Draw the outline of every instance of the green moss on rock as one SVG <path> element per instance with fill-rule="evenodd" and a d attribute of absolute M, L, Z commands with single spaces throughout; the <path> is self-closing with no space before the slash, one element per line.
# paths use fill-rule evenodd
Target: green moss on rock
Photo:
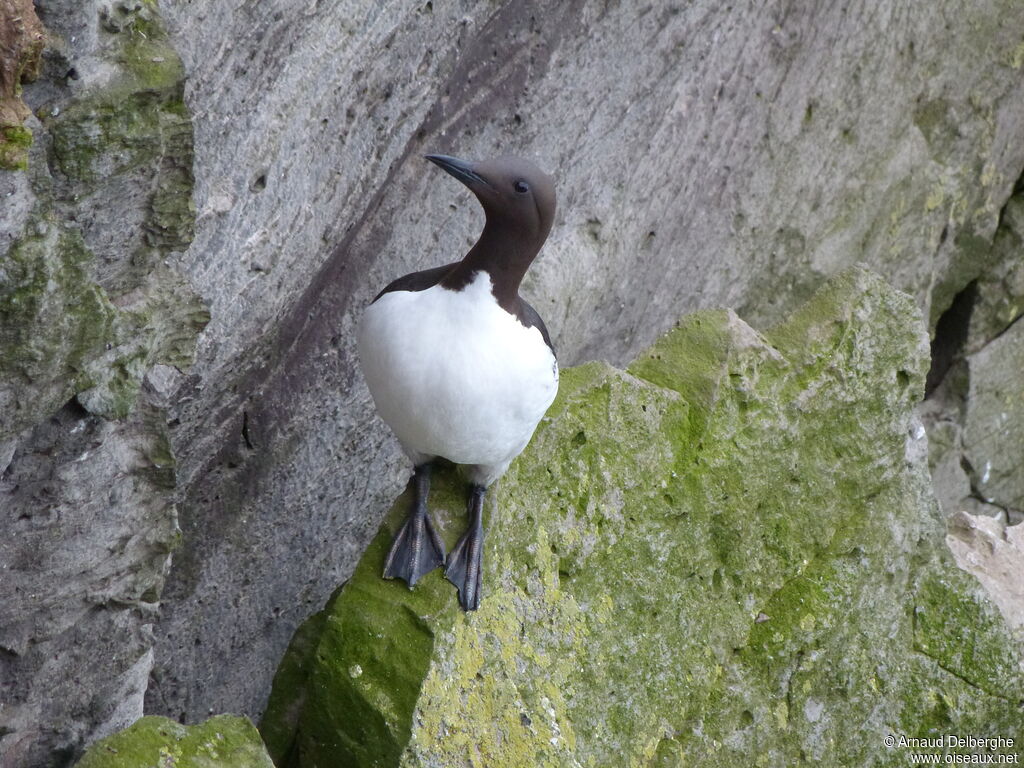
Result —
<path fill-rule="evenodd" d="M 184 102 L 184 71 L 180 59 L 170 46 L 161 27 L 154 18 L 148 26 L 151 37 L 134 27 L 122 34 L 119 73 L 108 86 L 84 96 L 56 115 L 47 115 L 45 124 L 53 136 L 53 155 L 56 167 L 71 180 L 89 183 L 98 178 L 157 163 L 169 154 L 190 171 L 191 159 L 191 123 Z"/>
<path fill-rule="evenodd" d="M 42 116 L 50 133 L 52 165 L 62 174 L 64 186 L 72 186 L 76 202 L 89 201 L 93 195 L 109 195 L 110 179 L 140 187 L 140 196 L 146 200 L 142 235 L 134 252 L 119 261 L 120 272 L 105 280 L 104 285 L 115 296 L 135 289 L 168 251 L 185 249 L 193 238 L 195 210 L 193 200 L 193 134 L 190 115 L 184 103 L 185 71 L 153 7 L 135 4 L 112 10 L 105 26 L 114 33 L 117 73 L 106 86 L 88 93 L 57 113 Z"/>
<path fill-rule="evenodd" d="M 596 363 L 564 371 L 561 393 L 532 442 L 492 495 L 488 508 L 483 602 L 474 614 L 459 611 L 454 589 L 434 571 L 413 590 L 380 577 L 386 550 L 410 500 L 403 495 L 352 576 L 290 654 L 276 681 L 263 725 L 287 768 L 345 765 L 466 766 L 798 765 L 905 765 L 906 754 L 883 746 L 887 734 L 1019 736 L 1022 726 L 1020 650 L 985 598 L 948 557 L 927 478 L 926 453 L 911 422 L 929 358 L 923 322 L 911 299 L 860 269 L 832 280 L 787 322 L 759 335 L 728 311 L 691 314 L 624 372 Z M 451 470 L 436 477 L 430 505 L 451 546 L 464 525 L 464 485 Z"/>
<path fill-rule="evenodd" d="M 104 290 L 92 278 L 94 257 L 78 233 L 61 227 L 49 218 L 38 218 L 29 224 L 29 234 L 13 243 L 0 269 L 0 398 L 6 404 L 0 422 L 0 435 L 11 435 L 35 421 L 41 413 L 51 413 L 75 394 L 89 411 L 108 418 L 124 418 L 135 404 L 144 374 L 156 362 L 188 367 L 193 360 L 195 337 L 209 319 L 208 312 L 180 275 L 161 265 L 150 272 L 134 301 L 122 308 L 115 307 Z"/>
<path fill-rule="evenodd" d="M 273 764 L 265 749 L 255 728 L 247 718 L 230 715 L 220 715 L 195 726 L 184 726 L 165 717 L 144 717 L 128 728 L 94 744 L 76 764 L 77 768 L 273 768 Z"/>
<path fill-rule="evenodd" d="M 38 410 L 53 411 L 77 391 L 92 385 L 87 369 L 90 362 L 105 354 L 108 345 L 113 341 L 118 312 L 101 289 L 91 279 L 92 256 L 77 233 L 60 229 L 52 220 L 39 219 L 29 225 L 30 234 L 12 244 L 0 268 L 4 277 L 0 289 L 0 393 L 7 393 L 8 402 L 0 427 L 0 434 L 12 434 L 33 421 Z"/>
<path fill-rule="evenodd" d="M 32 134 L 30 130 L 21 125 L 1 125 L 0 130 L 0 170 L 26 170 L 28 163 L 28 149 L 32 143 Z"/>
<path fill-rule="evenodd" d="M 12 434 L 52 412 L 74 395 L 90 412 L 112 419 L 123 418 L 134 408 L 145 372 L 156 362 L 185 367 L 192 363 L 196 338 L 209 316 L 186 279 L 164 264 L 168 252 L 185 249 L 192 239 L 195 212 L 192 197 L 193 136 L 190 118 L 183 102 L 184 72 L 180 59 L 169 44 L 154 4 L 114 3 L 102 9 L 104 28 L 111 33 L 112 59 L 116 65 L 104 85 L 40 116 L 50 134 L 51 165 L 57 172 L 55 181 L 37 174 L 32 183 L 39 203 L 34 217 L 0 266 L 0 402 L 4 415 L 0 422 L 0 436 Z M 88 226 L 81 232 L 59 222 L 93 205 L 138 205 L 126 217 L 140 225 L 125 234 L 125 244 L 93 243 Z M 110 192 L 139 189 L 138 200 Z M 32 137 L 20 128 L 11 135 L 23 143 Z M 119 214 L 101 210 L 101 219 Z M 98 258 L 90 251 L 89 242 L 98 250 Z"/>
<path fill-rule="evenodd" d="M 262 734 L 269 753 L 277 766 L 291 765 L 295 731 L 304 707 L 309 673 L 313 668 L 318 643 L 329 612 L 325 609 L 306 620 L 295 633 L 284 658 L 275 675 L 274 685 L 281 693 L 268 703 L 264 716 Z"/>

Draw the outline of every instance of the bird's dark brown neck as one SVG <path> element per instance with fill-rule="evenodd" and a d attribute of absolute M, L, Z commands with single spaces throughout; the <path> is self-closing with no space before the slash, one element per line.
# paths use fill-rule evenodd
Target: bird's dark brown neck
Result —
<path fill-rule="evenodd" d="M 451 290 L 460 290 L 468 284 L 476 272 L 485 271 L 489 274 L 493 285 L 493 292 L 500 306 L 514 315 L 519 312 L 519 287 L 526 272 L 539 251 L 540 245 L 531 240 L 525 239 L 520 231 L 511 231 L 499 224 L 488 221 L 478 241 L 459 264 L 441 281 L 441 285 Z"/>

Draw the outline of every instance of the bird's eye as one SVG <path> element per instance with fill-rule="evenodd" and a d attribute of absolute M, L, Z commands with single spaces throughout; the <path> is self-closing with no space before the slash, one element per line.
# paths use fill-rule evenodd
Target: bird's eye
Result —
<path fill-rule="evenodd" d="M 519 180 L 515 182 L 514 188 L 517 193 L 524 194 L 530 190 L 529 184 L 523 180 Z"/>

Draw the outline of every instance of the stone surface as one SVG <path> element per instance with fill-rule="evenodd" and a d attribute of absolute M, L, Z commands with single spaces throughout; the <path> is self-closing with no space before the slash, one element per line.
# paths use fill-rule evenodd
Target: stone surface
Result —
<path fill-rule="evenodd" d="M 31 0 L 0 0 L 0 171 L 23 169 L 27 166 L 28 149 L 32 141 L 32 133 L 23 123 L 31 113 L 21 98 L 21 83 L 33 80 L 37 76 L 44 42 L 44 30 L 37 16 Z"/>
<path fill-rule="evenodd" d="M 7 463 L 0 486 L 0 504 L 7 536 L 0 538 L 0 662 L 4 691 L 0 719 L 0 766 L 50 765 L 73 757 L 85 742 L 127 725 L 142 715 L 143 699 L 153 662 L 152 629 L 171 551 L 179 536 L 171 495 L 174 485 L 173 461 L 161 412 L 143 402 L 122 422 L 109 422 L 71 403 L 24 437 Z"/>
<path fill-rule="evenodd" d="M 76 768 L 185 768 L 274 768 L 255 728 L 246 718 L 229 715 L 221 715 L 194 726 L 186 727 L 164 717 L 145 717 L 129 728 L 94 744 L 76 765 Z"/>
<path fill-rule="evenodd" d="M 207 315 L 182 273 L 164 262 L 171 254 L 187 247 L 192 235 L 192 127 L 182 99 L 184 74 L 180 61 L 168 44 L 158 16 L 149 6 L 117 3 L 87 6 L 102 22 L 93 56 L 103 53 L 102 60 L 76 59 L 76 25 L 49 10 L 60 3 L 41 2 L 40 11 L 54 38 L 43 65 L 51 79 L 26 89 L 25 96 L 42 119 L 36 124 L 42 139 L 33 148 L 26 184 L 13 186 L 21 202 L 4 222 L 6 239 L 0 296 L 0 406 L 0 439 L 10 437 L 44 419 L 79 392 L 83 406 L 110 419 L 124 417 L 131 408 L 145 372 L 157 361 L 186 367 L 191 361 L 195 338 Z M 63 73 L 60 88 L 52 82 L 54 71 L 75 73 L 74 79 Z"/>
<path fill-rule="evenodd" d="M 972 469 L 974 487 L 983 499 L 1002 508 L 1024 513 L 1024 385 L 1021 380 L 1024 369 L 1024 323 L 1017 322 L 983 348 L 968 358 L 969 384 L 963 439 L 964 454 Z"/>
<path fill-rule="evenodd" d="M 1024 393 L 1018 374 L 1024 364 L 1024 333 L 1018 321 L 1024 312 L 1024 193 L 1019 189 L 1005 204 L 984 271 L 961 292 L 936 327 L 929 394 L 921 410 L 931 441 L 930 462 L 937 497 L 948 516 L 964 511 L 1002 517 L 1015 525 L 1024 519 L 1024 486 L 1019 469 L 1024 465 L 1024 442 L 1020 439 Z"/>
<path fill-rule="evenodd" d="M 39 80 L 23 90 L 36 115 L 26 118 L 35 136 L 23 171 L 1 174 L 0 255 L 0 518 L 7 533 L 0 547 L 0 766 L 67 766 L 87 743 L 139 719 L 154 660 L 153 628 L 172 549 L 178 542 L 174 462 L 168 431 L 166 376 L 151 370 L 191 364 L 197 335 L 209 316 L 171 257 L 192 238 L 192 129 L 182 100 L 184 74 L 151 3 L 61 3 L 42 0 L 36 5 L 50 33 Z"/>
<path fill-rule="evenodd" d="M 950 519 L 947 542 L 960 567 L 978 579 L 1002 613 L 1008 625 L 1024 639 L 1024 581 L 1020 578 L 1024 570 L 1024 525 L 1007 526 L 1005 521 L 986 515 L 973 515 L 960 511 Z"/>
<path fill-rule="evenodd" d="M 944 527 L 928 485 L 925 435 L 914 413 L 928 361 L 924 327 L 912 300 L 859 269 L 831 281 L 792 317 L 761 336 L 728 311 L 691 314 L 623 372 L 596 362 L 565 371 L 559 397 L 528 449 L 492 495 L 485 551 L 484 597 L 478 613 L 461 613 L 452 587 L 434 571 L 414 589 L 380 578 L 384 554 L 410 498 L 400 498 L 350 580 L 298 634 L 277 676 L 262 730 L 277 764 L 293 768 L 342 765 L 464 766 L 573 765 L 906 765 L 906 753 L 883 745 L 890 732 L 918 738 L 948 733 L 1018 737 L 1023 720 L 1024 651 L 975 580 L 957 568 L 943 542 Z M 435 485 L 431 506 L 451 544 L 464 522 L 464 484 L 449 471 Z"/>
<path fill-rule="evenodd" d="M 977 284 L 977 295 L 970 317 L 966 352 L 975 352 L 1003 332 L 1024 314 L 1024 192 L 1017 192 L 1004 206 L 999 228 L 993 243 L 993 266 L 979 277 Z"/>

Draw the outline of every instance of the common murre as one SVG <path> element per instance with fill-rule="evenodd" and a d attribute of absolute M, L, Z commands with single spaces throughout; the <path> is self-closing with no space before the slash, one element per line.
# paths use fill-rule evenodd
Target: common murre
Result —
<path fill-rule="evenodd" d="M 470 162 L 443 155 L 425 156 L 468 187 L 483 206 L 487 220 L 479 239 L 461 261 L 402 276 L 388 285 L 367 308 L 360 325 L 358 343 L 361 366 L 379 414 L 391 428 L 413 463 L 414 502 L 385 559 L 384 578 L 402 578 L 412 587 L 422 575 L 444 564 L 446 577 L 458 587 L 460 604 L 466 611 L 478 608 L 480 598 L 483 532 L 482 513 L 486 488 L 505 472 L 513 459 L 524 449 L 558 390 L 558 365 L 547 330 L 538 313 L 517 294 L 522 279 L 549 234 L 555 213 L 554 180 L 526 159 L 508 157 L 482 162 Z M 439 457 L 467 467 L 470 482 L 468 527 L 446 560 L 443 544 L 426 508 L 432 462 Z"/>

